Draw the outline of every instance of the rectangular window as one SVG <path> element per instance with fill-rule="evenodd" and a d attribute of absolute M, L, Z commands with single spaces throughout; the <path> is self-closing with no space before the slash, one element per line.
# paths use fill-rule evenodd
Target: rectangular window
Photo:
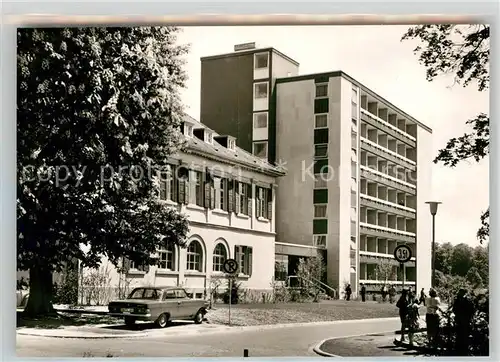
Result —
<path fill-rule="evenodd" d="M 314 235 L 313 244 L 314 246 L 321 247 L 326 247 L 326 240 L 327 236 L 325 235 Z"/>
<path fill-rule="evenodd" d="M 236 245 L 235 248 L 235 258 L 239 263 L 239 269 L 240 273 L 248 276 L 252 276 L 253 248 L 248 246 Z"/>
<path fill-rule="evenodd" d="M 227 179 L 220 179 L 219 188 L 217 192 L 219 193 L 219 209 L 222 210 L 227 211 L 228 207 L 227 187 Z"/>
<path fill-rule="evenodd" d="M 237 189 L 236 202 L 236 212 L 237 214 L 241 214 L 248 215 L 248 191 L 249 185 L 244 183 L 239 182 L 238 181 L 236 191 Z"/>
<path fill-rule="evenodd" d="M 325 128 L 321 129 L 315 129 L 314 132 L 314 144 L 328 144 L 329 140 L 329 135 L 328 128 Z"/>
<path fill-rule="evenodd" d="M 158 268 L 162 270 L 168 270 L 172 271 L 175 270 L 175 260 L 174 245 L 170 242 L 165 249 L 163 249 L 159 250 L 158 255 Z"/>
<path fill-rule="evenodd" d="M 168 201 L 176 201 L 175 194 L 175 188 L 174 167 L 170 165 L 166 165 L 166 171 L 159 174 L 160 184 L 160 200 Z"/>
<path fill-rule="evenodd" d="M 315 114 L 322 113 L 328 113 L 329 111 L 329 99 L 327 98 L 316 98 L 314 104 L 314 112 Z"/>
<path fill-rule="evenodd" d="M 254 156 L 265 159 L 267 158 L 267 142 L 256 142 L 254 143 L 253 144 L 253 152 Z"/>
<path fill-rule="evenodd" d="M 315 128 L 328 128 L 328 115 L 326 114 L 319 114 L 315 115 Z"/>
<path fill-rule="evenodd" d="M 254 98 L 257 99 L 261 99 L 268 98 L 268 82 L 264 82 L 260 83 L 255 83 L 254 86 Z"/>
<path fill-rule="evenodd" d="M 352 178 L 356 178 L 357 176 L 357 163 L 355 161 L 351 161 L 351 176 Z"/>
<path fill-rule="evenodd" d="M 327 218 L 327 205 L 325 204 L 323 205 L 314 205 L 314 218 Z"/>
<path fill-rule="evenodd" d="M 259 54 L 255 54 L 254 63 L 254 65 L 255 69 L 259 69 L 268 68 L 269 53 L 263 53 Z"/>
<path fill-rule="evenodd" d="M 358 93 L 356 88 L 352 88 L 352 102 L 357 104 L 358 100 Z"/>
<path fill-rule="evenodd" d="M 323 174 L 316 174 L 315 177 L 315 183 L 314 188 L 317 189 L 326 189 L 327 187 L 327 179 L 326 174 L 324 177 Z"/>
<path fill-rule="evenodd" d="M 268 218 L 268 194 L 269 190 L 261 187 L 257 187 L 256 194 L 256 216 L 259 217 Z"/>
<path fill-rule="evenodd" d="M 353 149 L 357 149 L 357 133 L 353 131 L 351 133 L 351 148 Z"/>
<path fill-rule="evenodd" d="M 328 155 L 328 144 L 324 144 L 320 145 L 315 145 L 315 156 L 316 158 L 320 158 L 327 157 Z"/>
<path fill-rule="evenodd" d="M 316 98 L 328 97 L 328 83 L 324 84 L 316 84 Z"/>
<path fill-rule="evenodd" d="M 195 171 L 195 204 L 198 206 L 203 207 L 203 189 L 204 189 L 202 181 L 202 173 L 198 171 Z"/>
<path fill-rule="evenodd" d="M 353 102 L 351 106 L 352 114 L 352 118 L 353 120 L 357 120 L 358 118 L 358 110 L 357 105 Z"/>
<path fill-rule="evenodd" d="M 254 128 L 258 129 L 259 128 L 264 128 L 268 127 L 268 114 L 267 112 L 264 112 L 260 113 L 255 113 L 254 116 Z"/>
<path fill-rule="evenodd" d="M 321 190 L 314 190 L 313 193 L 313 200 L 314 204 L 327 204 L 328 202 L 328 191 L 327 189 L 323 189 Z"/>
<path fill-rule="evenodd" d="M 329 173 L 329 168 L 328 159 L 319 159 L 314 161 L 314 174 L 325 174 Z"/>
<path fill-rule="evenodd" d="M 193 136 L 193 126 L 189 125 L 186 125 L 185 130 L 185 134 L 186 136 L 191 137 Z"/>
<path fill-rule="evenodd" d="M 327 234 L 328 232 L 328 220 L 324 219 L 316 219 L 314 220 L 313 221 L 313 234 Z"/>

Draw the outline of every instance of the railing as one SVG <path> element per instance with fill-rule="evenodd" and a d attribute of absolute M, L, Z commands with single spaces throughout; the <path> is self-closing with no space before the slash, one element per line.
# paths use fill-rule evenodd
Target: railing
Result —
<path fill-rule="evenodd" d="M 416 138 L 410 135 L 404 131 L 395 126 L 388 122 L 382 119 L 368 111 L 362 108 L 360 108 L 361 112 L 371 118 L 387 127 L 397 132 L 403 136 L 413 141 L 416 141 Z"/>
<path fill-rule="evenodd" d="M 416 211 L 415 209 L 397 204 L 392 202 L 380 199 L 366 194 L 360 193 L 360 197 L 363 198 L 367 199 L 374 202 L 383 204 L 392 207 L 411 212 L 415 213 Z"/>
<path fill-rule="evenodd" d="M 380 145 L 364 137 L 360 137 L 362 143 L 365 143 L 375 148 L 376 148 L 382 152 L 389 154 L 399 159 L 412 165 L 416 165 L 416 162 L 391 150 Z"/>
<path fill-rule="evenodd" d="M 292 280 L 296 280 L 296 284 L 298 288 L 300 288 L 304 285 L 304 281 L 307 284 L 311 284 L 318 289 L 319 294 L 327 294 L 328 296 L 327 289 L 331 293 L 330 297 L 336 298 L 337 294 L 336 290 L 335 289 L 320 281 L 314 278 L 310 279 L 304 278 L 305 277 L 293 276 L 288 276 L 287 281 L 287 285 L 292 288 L 293 288 L 292 284 Z M 326 288 L 327 290 L 323 289 Z"/>
<path fill-rule="evenodd" d="M 406 236 L 414 237 L 417 235 L 414 233 L 390 228 L 368 223 L 361 222 L 358 224 L 362 227 L 370 228 L 374 229 L 391 233 L 400 234 Z"/>
<path fill-rule="evenodd" d="M 414 189 L 416 189 L 416 185 L 403 181 L 399 179 L 386 174 L 370 167 L 364 165 L 360 165 L 360 169 L 374 174 L 386 179 L 387 179 L 405 186 Z"/>

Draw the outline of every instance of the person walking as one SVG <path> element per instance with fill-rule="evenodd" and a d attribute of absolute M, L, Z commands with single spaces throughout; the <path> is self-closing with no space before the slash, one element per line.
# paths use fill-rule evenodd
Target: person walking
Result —
<path fill-rule="evenodd" d="M 419 327 L 419 317 L 420 319 L 419 310 L 419 306 L 420 308 L 419 302 L 413 295 L 409 295 L 409 300 L 407 316 L 407 322 L 409 342 L 410 345 L 413 345 L 413 340 L 414 334 L 418 331 Z"/>
<path fill-rule="evenodd" d="M 405 338 L 405 331 L 407 327 L 408 308 L 409 304 L 408 295 L 408 291 L 407 289 L 403 289 L 400 297 L 397 303 L 396 302 L 396 306 L 399 310 L 399 315 L 401 323 L 401 335 L 400 342 L 404 342 Z"/>
<path fill-rule="evenodd" d="M 455 316 L 455 327 L 456 341 L 455 350 L 459 356 L 467 356 L 469 347 L 469 338 L 472 318 L 474 313 L 474 304 L 468 296 L 466 290 L 462 288 L 458 293 L 453 304 L 453 312 Z"/>
<path fill-rule="evenodd" d="M 383 285 L 382 289 L 381 287 L 382 302 L 385 302 L 387 297 L 387 289 L 385 285 Z"/>
<path fill-rule="evenodd" d="M 396 294 L 396 287 L 395 289 L 394 285 L 390 285 L 392 286 L 389 289 L 389 301 L 392 305 L 394 303 Z"/>
<path fill-rule="evenodd" d="M 425 305 L 425 301 L 426 297 L 427 297 L 425 293 L 424 288 L 422 288 L 420 294 L 419 303 L 423 305 L 424 307 Z"/>
<path fill-rule="evenodd" d="M 438 313 L 440 304 L 440 300 L 435 289 L 431 288 L 429 291 L 429 297 L 425 299 L 426 309 L 426 315 L 427 335 L 429 343 L 432 347 L 436 347 L 439 331 L 439 326 L 440 322 Z"/>
<path fill-rule="evenodd" d="M 347 301 L 351 300 L 350 299 L 351 293 L 352 295 L 352 290 L 350 284 L 348 284 L 345 289 L 345 296 Z"/>
<path fill-rule="evenodd" d="M 364 284 L 361 284 L 361 288 L 360 291 L 362 302 L 365 302 L 366 300 L 366 288 Z"/>

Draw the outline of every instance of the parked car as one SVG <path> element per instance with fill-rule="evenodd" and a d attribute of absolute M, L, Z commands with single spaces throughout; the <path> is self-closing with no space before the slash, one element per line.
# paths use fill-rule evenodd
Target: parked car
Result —
<path fill-rule="evenodd" d="M 17 300 L 16 307 L 18 308 L 22 308 L 26 307 L 28 300 L 29 294 L 29 290 L 27 289 L 20 289 L 16 290 L 16 302 Z"/>
<path fill-rule="evenodd" d="M 161 328 L 166 327 L 173 320 L 193 320 L 197 324 L 201 324 L 207 311 L 208 302 L 204 300 L 199 300 L 190 298 L 184 289 L 179 287 L 140 287 L 134 289 L 125 300 L 111 301 L 108 306 L 109 315 L 116 317 L 123 317 L 126 325 L 130 326 L 134 325 L 136 321 L 153 321 Z"/>

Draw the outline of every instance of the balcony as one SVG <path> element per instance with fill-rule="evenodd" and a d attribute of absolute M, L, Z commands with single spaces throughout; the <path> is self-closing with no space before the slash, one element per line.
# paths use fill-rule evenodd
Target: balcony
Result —
<path fill-rule="evenodd" d="M 374 197 L 364 194 L 360 194 L 360 206 L 364 206 L 366 207 L 375 209 L 389 213 L 410 218 L 415 218 L 416 214 L 416 210 L 387 201 Z"/>
<path fill-rule="evenodd" d="M 403 131 L 391 124 L 376 116 L 364 109 L 360 107 L 361 113 L 361 120 L 377 128 L 412 147 L 416 148 L 416 138 Z"/>
<path fill-rule="evenodd" d="M 416 171 L 416 163 L 413 161 L 405 157 L 400 155 L 397 153 L 377 144 L 377 143 L 371 141 L 364 137 L 360 137 L 361 143 L 361 149 L 367 151 L 401 165 L 411 170 L 412 171 Z"/>
<path fill-rule="evenodd" d="M 395 266 L 399 266 L 399 262 L 396 261 L 393 255 L 389 254 L 384 254 L 372 252 L 364 251 L 360 251 L 359 254 L 360 254 L 359 259 L 359 263 L 374 264 L 379 264 L 385 259 L 391 264 Z M 405 267 L 415 267 L 416 259 L 415 257 L 412 257 L 409 262 L 405 263 Z"/>
<path fill-rule="evenodd" d="M 366 166 L 360 165 L 360 176 L 377 183 L 385 184 L 386 186 L 414 195 L 416 194 L 416 186 L 412 184 L 398 179 Z"/>
<path fill-rule="evenodd" d="M 360 233 L 370 236 L 391 239 L 400 241 L 411 242 L 416 242 L 416 234 L 414 233 L 399 230 L 380 226 L 367 223 L 361 222 L 359 223 L 360 229 Z"/>

